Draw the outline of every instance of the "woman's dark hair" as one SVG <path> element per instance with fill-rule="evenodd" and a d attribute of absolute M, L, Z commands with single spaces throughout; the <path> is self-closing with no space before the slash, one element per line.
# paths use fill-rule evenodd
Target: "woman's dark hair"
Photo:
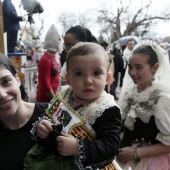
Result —
<path fill-rule="evenodd" d="M 17 73 L 14 66 L 13 65 L 12 61 L 5 55 L 0 53 L 0 68 L 4 68 L 7 69 L 11 72 L 14 77 L 15 77 Z"/>
<path fill-rule="evenodd" d="M 5 55 L 1 53 L 0 54 L 0 69 L 5 69 L 9 70 L 14 77 L 15 77 L 17 73 L 15 67 L 13 65 L 12 61 L 9 59 L 11 58 L 9 58 Z M 21 83 L 20 88 L 21 93 L 21 97 L 23 100 L 27 100 L 27 94 L 23 85 Z"/>
<path fill-rule="evenodd" d="M 105 50 L 108 45 L 109 47 L 109 44 L 105 41 L 103 41 L 99 44 L 103 47 L 104 47 Z"/>
<path fill-rule="evenodd" d="M 150 46 L 146 45 L 143 45 L 139 47 L 133 51 L 133 55 L 138 54 L 147 56 L 146 55 L 148 56 L 148 62 L 150 66 L 152 66 L 156 63 L 158 63 L 158 58 L 156 53 L 155 52 Z"/>
<path fill-rule="evenodd" d="M 90 30 L 86 28 L 79 25 L 75 25 L 77 26 L 74 26 L 67 30 L 66 34 L 73 34 L 77 40 L 81 41 L 82 42 L 94 42 L 98 43 L 97 39 L 95 37 L 91 32 Z"/>

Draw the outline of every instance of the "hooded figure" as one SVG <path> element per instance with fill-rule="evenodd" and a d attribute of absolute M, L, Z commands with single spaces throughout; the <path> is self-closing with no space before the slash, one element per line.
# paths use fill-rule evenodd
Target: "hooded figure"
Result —
<path fill-rule="evenodd" d="M 38 64 L 38 86 L 36 100 L 38 102 L 49 102 L 55 95 L 59 85 L 60 75 L 61 64 L 60 63 L 60 58 L 59 54 L 62 50 L 62 41 L 61 37 L 58 32 L 55 26 L 53 25 L 51 25 L 45 37 L 44 46 L 45 51 Z"/>
<path fill-rule="evenodd" d="M 62 49 L 62 39 L 56 28 L 54 24 L 52 24 L 47 33 L 45 37 L 44 45 L 44 49 L 48 50 L 49 51 L 61 53 Z"/>

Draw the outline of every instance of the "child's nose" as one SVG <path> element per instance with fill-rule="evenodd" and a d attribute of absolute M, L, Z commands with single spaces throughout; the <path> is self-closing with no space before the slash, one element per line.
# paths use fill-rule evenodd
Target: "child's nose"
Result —
<path fill-rule="evenodd" d="M 85 79 L 85 83 L 86 85 L 91 84 L 92 84 L 92 80 L 91 76 L 86 76 Z"/>

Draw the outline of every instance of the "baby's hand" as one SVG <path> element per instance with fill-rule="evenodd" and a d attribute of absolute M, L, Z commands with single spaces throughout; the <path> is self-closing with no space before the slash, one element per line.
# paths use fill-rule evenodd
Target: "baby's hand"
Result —
<path fill-rule="evenodd" d="M 56 138 L 58 151 L 59 151 L 60 155 L 65 156 L 69 156 L 78 154 L 79 150 L 78 143 L 77 139 L 71 135 L 66 134 L 62 132 L 62 136 L 59 136 Z"/>
<path fill-rule="evenodd" d="M 41 120 L 38 124 L 36 130 L 36 132 L 38 136 L 39 137 L 43 139 L 46 139 L 51 131 L 53 130 L 51 125 L 53 124 L 47 120 Z"/>

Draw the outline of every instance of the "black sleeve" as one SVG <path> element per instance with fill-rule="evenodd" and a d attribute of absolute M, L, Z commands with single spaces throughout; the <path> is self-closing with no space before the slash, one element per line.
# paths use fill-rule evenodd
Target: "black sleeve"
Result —
<path fill-rule="evenodd" d="M 101 116 L 97 118 L 95 124 L 92 126 L 96 133 L 96 139 L 92 141 L 85 140 L 83 141 L 85 150 L 85 155 L 84 164 L 86 165 L 94 163 L 100 162 L 111 159 L 113 160 L 115 155 L 119 154 L 118 153 L 119 148 L 120 144 L 121 121 L 121 118 L 120 109 L 116 106 L 115 106 L 105 110 L 105 112 Z"/>

